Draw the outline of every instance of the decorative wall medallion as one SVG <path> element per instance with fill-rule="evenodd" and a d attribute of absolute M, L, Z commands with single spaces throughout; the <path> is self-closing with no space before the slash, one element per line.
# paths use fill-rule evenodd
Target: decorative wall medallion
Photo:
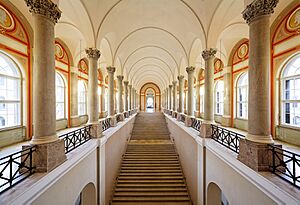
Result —
<path fill-rule="evenodd" d="M 245 43 L 241 45 L 238 50 L 237 54 L 240 59 L 245 58 L 248 53 L 248 45 Z"/>
<path fill-rule="evenodd" d="M 287 23 L 287 29 L 290 31 L 294 31 L 300 29 L 300 8 L 297 8 L 289 17 Z"/>
<path fill-rule="evenodd" d="M 15 26 L 15 24 L 14 20 L 11 15 L 5 8 L 0 5 L 0 28 L 2 29 L 9 30 L 7 31 L 12 30 L 13 30 Z"/>
<path fill-rule="evenodd" d="M 55 53 L 56 57 L 60 59 L 63 58 L 64 54 L 63 48 L 58 44 L 56 42 L 55 47 Z"/>
<path fill-rule="evenodd" d="M 223 67 L 223 62 L 218 58 L 216 58 L 214 64 L 214 73 L 218 73 L 218 72 L 222 71 Z"/>
<path fill-rule="evenodd" d="M 88 74 L 88 66 L 85 60 L 83 59 L 82 58 L 79 62 L 79 71 L 80 71 L 84 73 Z"/>

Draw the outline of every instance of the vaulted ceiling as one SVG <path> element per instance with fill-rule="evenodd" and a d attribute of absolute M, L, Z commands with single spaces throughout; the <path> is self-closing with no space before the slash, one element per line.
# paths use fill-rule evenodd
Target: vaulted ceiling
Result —
<path fill-rule="evenodd" d="M 198 72 L 204 63 L 201 56 L 202 49 L 213 47 L 218 49 L 217 55 L 226 65 L 232 48 L 240 39 L 248 37 L 248 26 L 242 18 L 241 13 L 247 4 L 251 3 L 251 0 L 129 0 L 51 0 L 57 4 L 62 12 L 62 16 L 56 26 L 56 36 L 67 44 L 72 54 L 75 64 L 80 58 L 85 56 L 84 49 L 88 47 L 97 47 L 101 52 L 99 66 L 106 75 L 105 66 L 115 66 L 117 70 L 116 75 L 123 75 L 138 89 L 147 82 L 154 82 L 163 90 L 180 74 L 186 76 L 185 67 L 189 66 L 195 66 Z M 20 0 L 10 0 L 24 15 L 32 23 L 32 17 L 28 11 L 24 1 Z M 291 0 L 280 0 L 272 19 L 287 5 Z"/>

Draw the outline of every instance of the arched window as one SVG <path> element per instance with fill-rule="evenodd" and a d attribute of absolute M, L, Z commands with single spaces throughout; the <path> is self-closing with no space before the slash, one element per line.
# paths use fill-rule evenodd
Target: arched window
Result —
<path fill-rule="evenodd" d="M 86 95 L 87 93 L 85 83 L 81 80 L 79 80 L 78 83 L 78 115 L 86 115 Z"/>
<path fill-rule="evenodd" d="M 21 125 L 21 75 L 19 70 L 15 63 L 9 57 L 4 54 L 0 53 L 0 115 L 1 117 L 0 128 L 10 127 L 17 126 Z"/>
<path fill-rule="evenodd" d="M 62 77 L 59 73 L 56 72 L 56 119 L 64 119 L 65 117 L 65 85 L 64 81 Z"/>
<path fill-rule="evenodd" d="M 205 98 L 204 93 L 204 86 L 200 86 L 200 113 L 204 113 L 204 96 Z"/>
<path fill-rule="evenodd" d="M 283 124 L 299 127 L 300 127 L 300 54 L 289 61 L 283 71 L 281 80 L 282 88 L 281 96 L 282 112 L 281 120 Z"/>
<path fill-rule="evenodd" d="M 240 118 L 247 119 L 248 117 L 248 72 L 244 72 L 246 73 L 241 74 L 237 82 L 237 100 L 236 98 L 237 106 L 237 117 Z"/>
<path fill-rule="evenodd" d="M 215 113 L 219 115 L 223 115 L 224 99 L 224 84 L 223 80 L 218 80 L 220 81 L 217 81 L 215 88 Z"/>

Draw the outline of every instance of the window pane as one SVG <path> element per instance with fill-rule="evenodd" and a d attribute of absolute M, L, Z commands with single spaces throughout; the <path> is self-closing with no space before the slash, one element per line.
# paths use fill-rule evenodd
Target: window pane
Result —
<path fill-rule="evenodd" d="M 64 110 L 65 104 L 65 88 L 63 79 L 61 75 L 57 73 L 56 74 L 56 119 L 61 119 L 65 118 L 65 108 Z"/>

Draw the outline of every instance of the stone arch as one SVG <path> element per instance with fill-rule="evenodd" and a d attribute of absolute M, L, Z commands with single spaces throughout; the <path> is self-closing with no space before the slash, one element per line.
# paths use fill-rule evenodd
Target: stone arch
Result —
<path fill-rule="evenodd" d="M 140 92 L 140 110 L 142 111 L 146 111 L 146 93 L 148 89 L 152 89 L 154 91 L 155 95 L 155 103 L 154 110 L 156 111 L 160 111 L 161 109 L 161 92 L 159 86 L 152 82 L 148 82 L 141 87 Z"/>
<path fill-rule="evenodd" d="M 84 205 L 96 205 L 97 197 L 96 192 L 96 188 L 94 184 L 90 182 L 90 183 L 87 184 L 83 189 L 81 193 L 81 204 Z"/>
<path fill-rule="evenodd" d="M 219 186 L 216 184 L 212 182 L 210 182 L 207 188 L 207 205 L 221 205 L 222 203 L 222 192 Z"/>

